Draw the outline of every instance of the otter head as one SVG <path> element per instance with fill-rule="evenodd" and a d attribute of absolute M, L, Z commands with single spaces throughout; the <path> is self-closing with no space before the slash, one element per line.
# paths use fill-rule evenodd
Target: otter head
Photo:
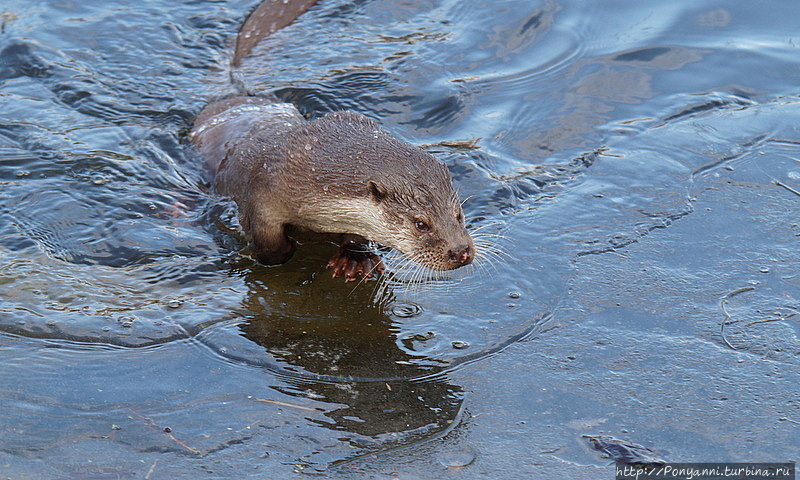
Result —
<path fill-rule="evenodd" d="M 402 176 L 367 181 L 367 186 L 370 197 L 381 213 L 384 234 L 376 235 L 373 239 L 398 251 L 422 266 L 438 271 L 453 270 L 472 263 L 475 255 L 474 243 L 466 228 L 462 207 L 454 190 L 446 167 L 426 152 L 416 149 L 412 156 L 412 163 L 419 167 Z"/>
<path fill-rule="evenodd" d="M 330 232 L 351 233 L 395 249 L 413 261 L 434 270 L 451 270 L 470 264 L 475 256 L 474 242 L 465 228 L 464 216 L 447 168 L 432 155 L 383 131 L 375 122 L 360 114 L 345 111 L 330 113 L 301 127 L 301 135 L 293 135 L 295 144 L 291 151 L 302 153 L 302 162 L 297 162 L 298 178 L 303 176 L 302 183 L 314 182 L 332 203 L 323 209 L 315 199 L 315 210 L 323 211 L 317 228 L 328 228 Z M 332 218 L 338 221 L 331 225 Z"/>

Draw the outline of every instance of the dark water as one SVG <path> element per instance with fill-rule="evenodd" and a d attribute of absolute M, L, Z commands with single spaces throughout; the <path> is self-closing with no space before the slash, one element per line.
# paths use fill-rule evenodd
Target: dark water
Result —
<path fill-rule="evenodd" d="M 350 108 L 375 118 L 395 134 L 427 147 L 449 165 L 473 228 L 493 233 L 508 254 L 446 281 L 420 286 L 395 286 L 390 302 L 373 304 L 373 288 L 333 281 L 323 267 L 334 246 L 310 241 L 286 266 L 260 267 L 246 255 L 231 203 L 208 194 L 198 161 L 186 146 L 186 129 L 209 98 L 226 93 L 231 39 L 254 2 L 83 2 L 5 0 L 0 9 L 0 406 L 0 471 L 2 478 L 288 478 L 322 472 L 329 478 L 613 478 L 609 460 L 591 448 L 584 435 L 606 435 L 649 448 L 668 461 L 796 461 L 800 456 L 800 97 L 799 3 L 793 2 L 468 2 L 322 1 L 297 22 L 261 44 L 240 75 L 252 92 L 276 90 L 310 116 Z"/>

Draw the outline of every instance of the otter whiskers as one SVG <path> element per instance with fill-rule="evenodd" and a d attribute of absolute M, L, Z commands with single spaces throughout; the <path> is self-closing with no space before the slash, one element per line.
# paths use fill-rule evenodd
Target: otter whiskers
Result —
<path fill-rule="evenodd" d="M 494 222 L 469 229 L 475 245 L 475 259 L 472 264 L 455 270 L 435 270 L 425 267 L 418 255 L 403 254 L 395 250 L 383 253 L 383 261 L 387 267 L 387 271 L 378 278 L 373 289 L 373 302 L 377 304 L 386 304 L 389 300 L 401 297 L 415 298 L 422 294 L 426 288 L 436 285 L 448 289 L 458 281 L 476 273 L 481 277 L 493 277 L 495 273 L 501 270 L 500 265 L 513 257 L 501 243 L 509 241 L 506 236 L 488 230 L 493 227 L 497 227 L 500 223 Z M 366 280 L 362 279 L 359 285 Z"/>

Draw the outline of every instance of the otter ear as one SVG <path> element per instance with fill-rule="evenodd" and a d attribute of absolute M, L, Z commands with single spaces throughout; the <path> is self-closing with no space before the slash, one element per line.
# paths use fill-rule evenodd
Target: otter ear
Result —
<path fill-rule="evenodd" d="M 382 186 L 371 180 L 368 183 L 368 188 L 370 193 L 375 201 L 379 202 L 383 200 L 387 197 L 388 193 L 386 189 Z"/>

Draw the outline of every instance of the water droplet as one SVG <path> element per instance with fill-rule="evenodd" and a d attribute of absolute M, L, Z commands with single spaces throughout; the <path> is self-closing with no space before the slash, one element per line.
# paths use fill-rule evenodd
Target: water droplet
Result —
<path fill-rule="evenodd" d="M 413 340 L 420 341 L 426 341 L 431 339 L 436 335 L 432 332 L 428 332 L 424 333 L 420 333 L 412 335 Z"/>
<path fill-rule="evenodd" d="M 170 308 L 179 308 L 182 304 L 183 303 L 181 300 L 173 299 L 168 302 L 167 305 Z"/>
<path fill-rule="evenodd" d="M 458 349 L 464 349 L 468 347 L 469 347 L 469 343 L 464 341 L 453 341 L 451 344 L 453 348 Z"/>
<path fill-rule="evenodd" d="M 471 464 L 475 461 L 477 455 L 474 449 L 469 446 L 462 446 L 464 447 L 459 447 L 447 449 L 437 455 L 437 460 L 444 466 L 450 468 L 460 468 L 465 467 Z"/>
<path fill-rule="evenodd" d="M 762 266 L 764 267 L 760 267 L 759 270 L 760 273 L 768 273 L 770 272 L 770 268 L 766 266 Z"/>
<path fill-rule="evenodd" d="M 397 317 L 404 318 L 408 318 L 413 317 L 420 314 L 423 310 L 418 305 L 412 304 L 405 305 L 396 305 L 392 310 L 392 314 Z"/>

